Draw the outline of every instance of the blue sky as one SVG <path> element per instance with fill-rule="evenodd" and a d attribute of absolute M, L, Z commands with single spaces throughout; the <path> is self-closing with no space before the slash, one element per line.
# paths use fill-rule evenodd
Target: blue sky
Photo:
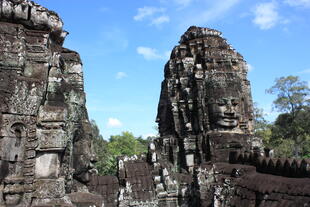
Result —
<path fill-rule="evenodd" d="M 265 112 L 268 119 L 272 121 L 276 117 L 276 112 L 271 110 L 274 96 L 265 93 L 265 90 L 273 85 L 275 78 L 291 75 L 298 75 L 305 81 L 310 82 L 310 0 L 103 0 L 93 0 L 89 1 L 75 0 L 37 0 L 36 2 L 58 13 L 62 18 L 65 24 L 65 30 L 70 31 L 65 43 L 65 47 L 78 51 L 81 56 L 84 66 L 85 88 L 87 96 L 87 105 L 90 118 L 96 121 L 104 138 L 108 139 L 110 135 L 120 134 L 123 130 L 133 132 L 135 136 L 144 136 L 157 133 L 154 129 L 161 84 L 164 66 L 173 47 L 178 44 L 179 39 L 189 26 L 194 25 L 212 28 L 222 31 L 223 35 L 234 48 L 243 55 L 250 66 L 248 77 L 251 82 L 253 99 Z"/>

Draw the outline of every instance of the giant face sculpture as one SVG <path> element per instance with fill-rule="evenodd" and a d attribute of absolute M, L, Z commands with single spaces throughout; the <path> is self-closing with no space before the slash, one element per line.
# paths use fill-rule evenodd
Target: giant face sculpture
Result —
<path fill-rule="evenodd" d="M 206 80 L 206 95 L 210 126 L 212 130 L 219 130 L 230 131 L 237 130 L 239 126 L 239 122 L 241 117 L 242 104 L 241 99 L 242 94 L 241 91 L 242 88 L 240 78 L 236 74 L 232 73 L 216 73 L 210 75 Z"/>
<path fill-rule="evenodd" d="M 82 64 L 79 56 L 76 52 L 63 48 L 62 45 L 66 32 L 62 30 L 62 23 L 57 14 L 29 1 L 22 1 L 2 0 L 0 15 L 0 115 L 0 206 L 6 205 L 17 206 L 29 206 L 30 202 L 34 202 L 46 199 L 61 199 L 73 189 L 68 186 L 74 176 L 84 182 L 88 181 L 88 171 L 93 168 L 91 155 L 91 137 L 85 134 L 84 123 L 89 123 L 85 106 L 85 94 L 83 90 L 83 79 Z M 75 137 L 75 131 L 80 131 L 78 138 Z M 27 18 L 29 14 L 36 19 Z M 21 19 L 22 14 L 26 15 L 25 19 Z"/>
<path fill-rule="evenodd" d="M 96 158 L 92 144 L 91 139 L 92 134 L 91 129 L 89 122 L 83 122 L 82 124 L 82 128 L 76 132 L 75 138 L 73 146 L 74 146 L 73 151 L 73 166 L 75 170 L 74 173 L 74 178 L 83 183 L 86 183 L 90 181 L 90 175 L 98 172 L 95 168 L 94 163 L 96 162 Z"/>
<path fill-rule="evenodd" d="M 238 126 L 239 122 L 240 115 L 239 110 L 239 102 L 240 102 L 238 97 L 224 97 L 222 98 L 214 99 L 210 99 L 209 104 L 209 111 L 212 116 L 213 120 L 217 126 L 224 128 L 231 129 Z"/>

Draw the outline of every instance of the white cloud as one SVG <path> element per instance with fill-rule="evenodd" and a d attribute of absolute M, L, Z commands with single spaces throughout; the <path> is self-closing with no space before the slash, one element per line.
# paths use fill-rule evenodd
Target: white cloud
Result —
<path fill-rule="evenodd" d="M 103 13 L 104 13 L 110 10 L 108 9 L 110 8 L 105 7 L 101 7 L 100 9 L 99 7 L 99 11 Z"/>
<path fill-rule="evenodd" d="M 109 118 L 108 120 L 107 127 L 110 128 L 114 128 L 121 127 L 123 124 L 118 119 L 114 118 Z"/>
<path fill-rule="evenodd" d="M 286 3 L 291 6 L 302 7 L 310 7 L 310 0 L 285 0 L 285 4 Z"/>
<path fill-rule="evenodd" d="M 309 74 L 310 73 L 310 69 L 308 69 L 298 72 L 300 74 Z"/>
<path fill-rule="evenodd" d="M 144 6 L 146 7 L 140 8 L 138 8 L 138 12 L 136 16 L 133 17 L 134 20 L 137 21 L 147 20 L 151 22 L 150 25 L 160 26 L 161 24 L 170 22 L 170 18 L 169 16 L 165 14 L 166 8 L 150 7 Z"/>
<path fill-rule="evenodd" d="M 165 12 L 166 9 L 165 8 L 149 7 L 146 6 L 142 8 L 138 8 L 138 12 L 136 16 L 133 17 L 135 21 L 141 21 L 147 17 L 150 17 L 157 13 L 161 13 Z"/>
<path fill-rule="evenodd" d="M 125 72 L 117 72 L 116 77 L 116 79 L 122 79 L 128 76 L 127 75 Z"/>
<path fill-rule="evenodd" d="M 265 30 L 269 29 L 275 26 L 279 21 L 280 20 L 279 15 L 277 11 L 277 3 L 274 1 L 271 2 L 258 4 L 255 8 L 254 13 L 255 17 L 253 21 L 254 24 L 258 25 L 260 29 Z"/>
<path fill-rule="evenodd" d="M 163 54 L 161 54 L 155 49 L 147 47 L 143 47 L 141 46 L 137 48 L 137 53 L 141 55 L 147 60 L 165 59 L 167 59 L 167 52 L 166 52 Z"/>
<path fill-rule="evenodd" d="M 187 7 L 192 1 L 193 0 L 174 0 L 175 3 L 183 7 Z"/>
<path fill-rule="evenodd" d="M 165 15 L 161 15 L 163 16 L 160 16 L 156 18 L 152 19 L 151 24 L 151 25 L 155 25 L 158 26 L 164 23 L 168 23 L 170 20 L 169 16 Z"/>
<path fill-rule="evenodd" d="M 209 4 L 206 6 L 204 5 L 199 8 L 209 8 L 202 11 L 197 10 L 193 12 L 190 16 L 183 17 L 183 25 L 200 25 L 202 26 L 210 22 L 224 17 L 226 13 L 241 1 L 242 0 L 223 0 L 219 1 L 215 1 L 210 3 L 210 1 L 205 1 Z"/>
<path fill-rule="evenodd" d="M 247 63 L 247 67 L 249 72 L 253 70 L 254 68 L 251 64 Z"/>

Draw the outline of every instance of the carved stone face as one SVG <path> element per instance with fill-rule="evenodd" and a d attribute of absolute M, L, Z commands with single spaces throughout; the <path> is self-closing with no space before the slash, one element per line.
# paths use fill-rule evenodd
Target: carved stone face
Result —
<path fill-rule="evenodd" d="M 236 131 L 241 128 L 239 126 L 239 121 L 242 119 L 241 114 L 244 114 L 244 109 L 242 99 L 243 92 L 242 87 L 242 82 L 239 76 L 235 73 L 214 73 L 206 78 L 206 90 L 207 112 L 208 110 L 210 128 L 213 130 L 228 131 Z"/>
<path fill-rule="evenodd" d="M 211 99 L 208 106 L 209 106 L 209 110 L 210 118 L 212 123 L 220 128 L 229 129 L 231 129 L 237 127 L 239 122 L 240 115 L 239 102 L 239 98 L 235 97 L 222 97 L 224 98 L 212 99 Z"/>
<path fill-rule="evenodd" d="M 96 172 L 94 164 L 96 161 L 96 156 L 95 156 L 90 133 L 90 126 L 87 122 L 83 124 L 83 129 L 82 133 L 77 135 L 77 139 L 74 143 L 73 156 L 73 166 L 75 170 L 74 175 L 74 177 L 78 180 L 83 183 L 86 183 L 90 181 L 90 175 Z M 84 137 L 79 137 L 82 136 Z"/>
<path fill-rule="evenodd" d="M 83 154 L 75 154 L 74 159 L 74 166 L 75 170 L 74 177 L 78 180 L 83 183 L 88 183 L 90 180 L 90 175 L 94 173 L 95 168 L 94 163 L 95 162 L 92 154 L 88 156 L 89 155 Z"/>

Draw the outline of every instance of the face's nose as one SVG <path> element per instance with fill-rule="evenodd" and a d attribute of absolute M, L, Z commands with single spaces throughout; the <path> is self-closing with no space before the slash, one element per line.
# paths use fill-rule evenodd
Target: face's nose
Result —
<path fill-rule="evenodd" d="M 233 116 L 235 113 L 235 109 L 234 108 L 231 100 L 227 100 L 226 105 L 226 111 L 223 113 L 226 115 Z"/>
<path fill-rule="evenodd" d="M 93 164 L 94 163 L 98 161 L 98 158 L 96 154 L 94 152 L 92 155 L 91 153 L 90 160 Z"/>

